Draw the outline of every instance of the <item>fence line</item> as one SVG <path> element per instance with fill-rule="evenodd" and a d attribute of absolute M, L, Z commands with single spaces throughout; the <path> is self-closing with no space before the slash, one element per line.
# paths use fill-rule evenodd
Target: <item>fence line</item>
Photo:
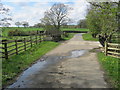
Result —
<path fill-rule="evenodd" d="M 37 33 L 36 35 L 32 36 L 31 35 L 28 37 L 24 38 L 20 40 L 2 40 L 2 42 L 0 42 L 0 46 L 1 44 L 0 49 L 0 56 L 1 54 L 0 58 L 4 58 L 7 59 L 11 56 L 13 55 L 17 55 L 24 51 L 25 51 L 37 44 L 45 40 L 45 38 L 50 36 L 51 37 L 55 37 L 59 35 L 61 33 L 55 33 L 47 35 L 44 33 Z"/>
<path fill-rule="evenodd" d="M 107 56 L 111 56 L 116 58 L 120 58 L 120 44 L 112 43 L 107 43 L 106 41 L 105 46 L 105 55 Z"/>
<path fill-rule="evenodd" d="M 2 40 L 1 44 L 2 43 L 2 45 L 0 47 L 1 50 L 0 53 L 2 56 L 0 56 L 0 58 L 4 58 L 7 59 L 11 56 L 13 55 L 17 55 L 22 52 L 25 51 L 30 48 L 34 46 L 32 45 L 35 45 L 43 41 L 44 41 L 44 39 L 46 35 L 44 34 L 39 34 L 35 36 L 29 36 L 29 38 L 27 37 L 20 40 Z"/>

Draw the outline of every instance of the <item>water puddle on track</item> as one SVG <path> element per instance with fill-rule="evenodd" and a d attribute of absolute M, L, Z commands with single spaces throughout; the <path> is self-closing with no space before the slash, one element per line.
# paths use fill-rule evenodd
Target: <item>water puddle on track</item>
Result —
<path fill-rule="evenodd" d="M 51 65 L 53 65 L 57 63 L 62 60 L 72 58 L 77 58 L 83 55 L 88 51 L 84 50 L 73 50 L 75 51 L 71 51 L 68 56 L 53 56 L 43 57 L 30 67 L 22 73 L 16 82 L 8 87 L 9 88 L 13 88 L 17 87 L 18 89 L 18 86 L 22 86 L 23 80 L 25 84 L 26 81 L 26 83 L 30 81 L 27 79 L 28 77 L 37 73 L 41 70 L 50 66 Z"/>
<path fill-rule="evenodd" d="M 85 55 L 86 50 L 74 50 L 76 51 L 72 51 L 70 56 L 67 57 L 69 58 L 76 58 L 82 56 L 84 53 Z"/>

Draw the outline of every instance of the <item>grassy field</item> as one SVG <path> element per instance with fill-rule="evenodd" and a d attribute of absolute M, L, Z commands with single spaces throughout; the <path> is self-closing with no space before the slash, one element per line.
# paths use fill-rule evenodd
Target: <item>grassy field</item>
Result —
<path fill-rule="evenodd" d="M 6 28 L 2 29 L 2 36 L 8 37 L 6 36 L 8 36 L 8 32 L 12 30 L 16 30 L 16 29 L 24 31 L 35 31 L 39 30 L 40 31 L 45 30 L 42 28 L 38 28 L 26 27 L 28 28 L 20 27 L 21 28 L 15 27 L 8 27 L 10 28 Z M 71 30 L 76 31 L 89 31 L 89 29 L 77 28 L 64 28 L 60 29 L 63 31 L 67 31 Z"/>
<path fill-rule="evenodd" d="M 118 70 L 119 66 L 118 65 L 119 59 L 108 56 L 106 56 L 102 53 L 98 53 L 98 58 L 101 65 L 105 71 L 106 72 L 106 76 L 108 76 L 107 79 L 107 81 L 111 83 L 113 87 L 118 88 L 119 87 L 120 89 L 120 84 L 119 79 L 120 81 L 119 76 L 119 72 L 118 74 L 119 70 L 118 72 L 119 68 Z"/>
<path fill-rule="evenodd" d="M 37 60 L 46 53 L 54 48 L 60 44 L 59 42 L 45 41 L 41 42 L 40 44 L 38 44 L 31 48 L 26 51 L 23 52 L 18 55 L 13 56 L 7 60 L 3 60 L 2 65 L 2 71 L 3 73 L 2 78 L 2 82 L 3 86 L 7 85 L 11 80 L 12 82 L 14 77 L 15 78 L 17 76 L 23 71 L 27 68 L 34 62 Z M 74 34 L 69 34 L 69 35 L 68 37 L 64 37 L 63 40 L 68 40 L 72 38 Z"/>
<path fill-rule="evenodd" d="M 8 28 L 3 28 L 2 31 L 2 36 L 8 36 L 8 32 L 12 30 L 16 30 L 16 29 L 24 31 L 38 31 L 36 30 L 42 31 L 44 29 L 42 28 L 33 28 L 29 27 L 31 28 L 27 27 L 28 28 L 20 27 L 21 28 L 15 27 L 10 27 Z"/>
<path fill-rule="evenodd" d="M 89 33 L 85 33 L 87 34 L 83 34 L 82 36 L 84 40 L 89 41 L 98 41 L 98 39 L 97 38 L 93 38 L 91 34 Z"/>

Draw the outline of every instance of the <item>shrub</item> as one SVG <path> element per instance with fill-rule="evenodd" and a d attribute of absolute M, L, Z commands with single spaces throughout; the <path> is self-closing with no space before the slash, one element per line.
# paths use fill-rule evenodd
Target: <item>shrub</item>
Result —
<path fill-rule="evenodd" d="M 15 29 L 17 30 L 12 30 L 8 32 L 8 36 L 28 36 L 29 35 L 28 32 L 26 32 L 21 30 Z"/>
<path fill-rule="evenodd" d="M 35 31 L 31 31 L 30 30 L 29 35 L 35 35 L 39 32 Z"/>
<path fill-rule="evenodd" d="M 70 35 L 68 33 L 64 32 L 63 35 L 64 37 L 68 37 Z"/>
<path fill-rule="evenodd" d="M 47 35 L 50 35 L 52 37 L 53 41 L 59 41 L 63 38 L 61 36 L 63 32 L 60 30 L 59 30 L 56 28 L 50 25 L 46 25 L 44 29 L 44 33 Z"/>

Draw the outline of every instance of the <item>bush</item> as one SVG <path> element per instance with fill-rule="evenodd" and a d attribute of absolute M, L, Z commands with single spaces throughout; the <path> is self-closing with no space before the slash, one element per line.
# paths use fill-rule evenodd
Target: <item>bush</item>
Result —
<path fill-rule="evenodd" d="M 52 37 L 53 41 L 60 41 L 62 37 L 60 36 L 64 33 L 60 30 L 59 30 L 56 28 L 50 25 L 46 25 L 45 29 L 44 27 L 44 32 L 46 35 L 50 35 Z"/>
<path fill-rule="evenodd" d="M 29 35 L 35 35 L 39 32 L 35 31 L 31 31 L 30 30 Z"/>
<path fill-rule="evenodd" d="M 69 34 L 65 32 L 63 34 L 64 37 L 69 37 Z"/>
<path fill-rule="evenodd" d="M 21 30 L 15 29 L 17 30 L 12 30 L 8 32 L 8 36 L 28 36 L 29 35 L 28 32 L 26 32 Z"/>

